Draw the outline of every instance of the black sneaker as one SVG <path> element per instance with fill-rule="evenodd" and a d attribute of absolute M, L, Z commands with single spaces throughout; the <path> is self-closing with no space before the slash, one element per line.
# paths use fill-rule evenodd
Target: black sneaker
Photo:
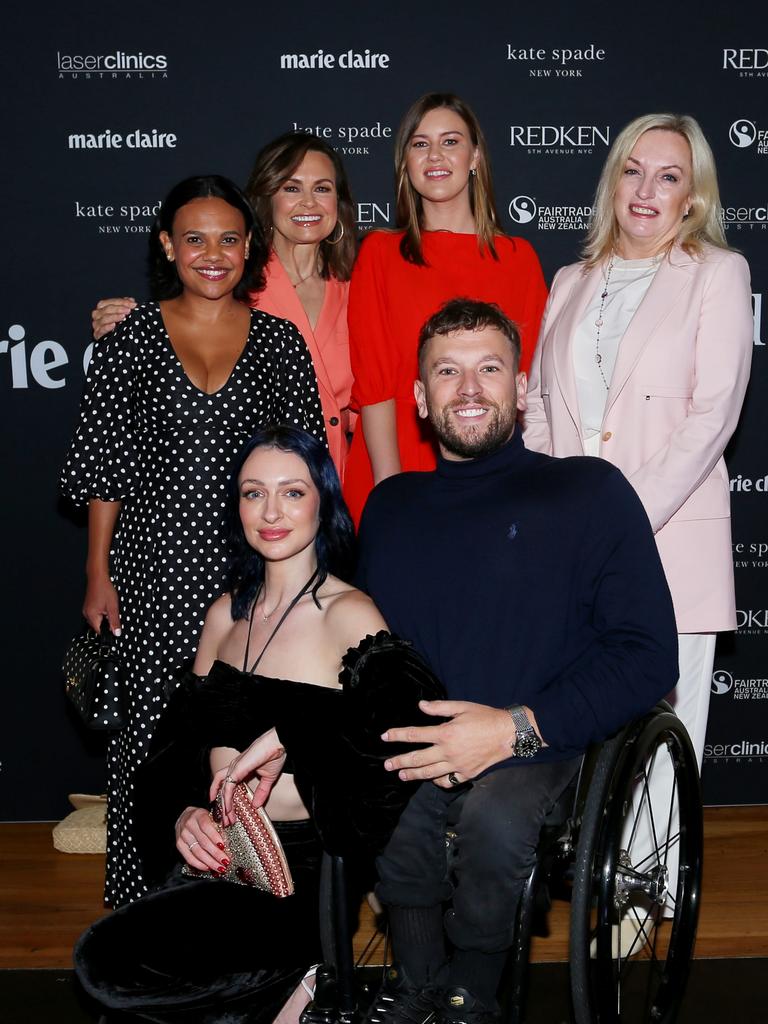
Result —
<path fill-rule="evenodd" d="M 431 988 L 419 989 L 410 984 L 403 970 L 394 965 L 386 969 L 385 977 L 368 1010 L 364 1019 L 365 1024 L 436 1024 L 438 991 Z"/>
<path fill-rule="evenodd" d="M 501 1014 L 498 1007 L 490 1008 L 483 1003 L 467 990 L 460 987 L 449 988 L 441 991 L 438 1011 L 442 1024 L 498 1024 L 501 1020 Z"/>

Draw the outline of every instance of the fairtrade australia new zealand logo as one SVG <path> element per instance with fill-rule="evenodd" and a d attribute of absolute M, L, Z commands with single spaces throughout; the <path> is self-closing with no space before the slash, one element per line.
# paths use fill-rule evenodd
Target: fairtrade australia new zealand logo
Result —
<path fill-rule="evenodd" d="M 754 146 L 754 152 L 761 155 L 768 155 L 768 129 L 759 128 L 754 121 L 742 118 L 732 122 L 729 131 L 729 137 L 731 144 L 740 149 L 748 149 Z"/>
<path fill-rule="evenodd" d="M 723 695 L 729 692 L 733 687 L 733 677 L 730 672 L 723 670 L 717 670 L 712 674 L 711 689 L 712 694 Z"/>
<path fill-rule="evenodd" d="M 509 207 L 509 214 L 512 220 L 519 224 L 528 224 L 536 217 L 537 209 L 536 203 L 531 197 L 524 195 L 520 195 L 511 200 Z"/>

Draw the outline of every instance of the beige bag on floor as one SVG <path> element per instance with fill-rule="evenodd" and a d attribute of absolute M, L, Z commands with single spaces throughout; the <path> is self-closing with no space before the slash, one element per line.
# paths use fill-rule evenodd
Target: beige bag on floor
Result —
<path fill-rule="evenodd" d="M 53 844 L 55 849 L 67 853 L 80 853 L 97 854 L 106 852 L 106 819 L 107 803 L 106 796 L 99 796 L 83 794 L 69 794 L 69 800 L 75 810 L 53 828 Z"/>

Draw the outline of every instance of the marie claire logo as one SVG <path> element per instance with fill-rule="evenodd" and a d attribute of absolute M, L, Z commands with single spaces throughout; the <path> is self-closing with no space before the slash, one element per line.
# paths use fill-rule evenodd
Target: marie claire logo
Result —
<path fill-rule="evenodd" d="M 768 493 L 768 475 L 762 477 L 754 478 L 747 477 L 742 474 L 739 474 L 733 478 L 730 478 L 730 489 L 731 493 L 750 493 L 754 492 L 763 493 Z"/>
<path fill-rule="evenodd" d="M 768 678 L 748 678 L 736 677 L 726 670 L 717 670 L 712 674 L 711 691 L 714 695 L 721 696 L 732 693 L 732 700 L 768 700 Z"/>
<path fill-rule="evenodd" d="M 740 77 L 750 78 L 755 77 L 768 77 L 768 48 L 723 48 L 722 70 L 734 70 L 738 72 Z"/>
<path fill-rule="evenodd" d="M 768 541 L 742 541 L 734 542 L 732 546 L 734 556 L 734 569 L 763 569 L 768 568 Z"/>
<path fill-rule="evenodd" d="M 8 356 L 8 360 L 0 359 L 0 366 L 8 366 L 11 389 L 20 390 L 30 389 L 30 380 L 43 389 L 60 389 L 66 385 L 66 379 L 62 371 L 70 362 L 66 349 L 61 343 L 51 340 L 42 340 L 33 344 L 27 342 L 25 326 L 17 323 L 8 327 L 7 338 L 0 340 L 0 356 Z M 83 373 L 87 372 L 87 368 L 92 354 L 93 342 L 86 349 L 83 358 Z M 3 371 L 3 379 L 7 379 Z"/>
<path fill-rule="evenodd" d="M 743 635 L 756 635 L 768 632 L 768 610 L 737 609 L 736 613 L 737 629 L 737 633 Z"/>
<path fill-rule="evenodd" d="M 520 225 L 532 224 L 539 230 L 570 230 L 587 231 L 593 211 L 591 206 L 574 206 L 546 205 L 539 202 L 533 197 L 526 195 L 518 195 L 510 201 L 508 208 L 509 216 L 514 223 Z"/>
<path fill-rule="evenodd" d="M 160 200 L 153 203 L 90 203 L 77 200 L 74 203 L 74 215 L 76 219 L 96 228 L 97 233 L 106 235 L 150 233 L 152 219 L 157 215 L 161 205 Z"/>
<path fill-rule="evenodd" d="M 592 154 L 595 148 L 601 146 L 608 147 L 610 143 L 610 126 L 582 125 L 543 125 L 510 125 L 510 146 L 524 148 L 529 155 L 585 155 Z"/>
<path fill-rule="evenodd" d="M 161 132 L 156 129 L 144 130 L 138 128 L 123 134 L 107 129 L 99 133 L 73 133 L 68 135 L 67 142 L 68 148 L 73 150 L 96 149 L 116 150 L 125 148 L 130 149 L 175 149 L 178 143 L 178 137 L 175 133 Z"/>
<path fill-rule="evenodd" d="M 356 125 L 342 125 L 336 126 L 318 125 L 306 127 L 294 121 L 291 128 L 295 131 L 301 131 L 311 134 L 328 141 L 345 156 L 352 155 L 370 155 L 371 143 L 384 139 L 392 139 L 392 128 L 378 121 L 372 124 Z"/>
<path fill-rule="evenodd" d="M 732 144 L 738 148 L 745 149 L 755 146 L 754 152 L 760 155 L 768 155 L 768 129 L 758 128 L 754 121 L 742 119 L 733 122 L 729 130 L 729 137 Z"/>
<path fill-rule="evenodd" d="M 734 742 L 710 744 L 704 744 L 704 758 L 714 760 L 745 760 L 762 759 L 768 756 L 768 740 L 756 740 L 741 739 Z"/>
<path fill-rule="evenodd" d="M 356 51 L 352 49 L 340 54 L 329 53 L 321 49 L 313 53 L 289 53 L 280 55 L 280 69 L 285 70 L 386 70 L 390 63 L 390 56 L 385 53 L 376 53 L 366 48 L 364 51 Z"/>
<path fill-rule="evenodd" d="M 525 67 L 529 78 L 583 78 L 583 70 L 606 59 L 606 50 L 597 46 L 593 43 L 583 47 L 548 48 L 536 47 L 519 47 L 507 42 L 506 61 Z"/>
<path fill-rule="evenodd" d="M 356 220 L 358 228 L 362 233 L 377 228 L 386 227 L 391 224 L 391 204 L 387 202 L 380 203 L 372 202 L 358 202 L 356 206 Z"/>
<path fill-rule="evenodd" d="M 163 54 L 146 54 L 142 52 L 127 52 L 120 50 L 105 54 L 81 54 L 57 52 L 57 71 L 60 79 L 130 79 L 167 78 L 168 58 Z"/>

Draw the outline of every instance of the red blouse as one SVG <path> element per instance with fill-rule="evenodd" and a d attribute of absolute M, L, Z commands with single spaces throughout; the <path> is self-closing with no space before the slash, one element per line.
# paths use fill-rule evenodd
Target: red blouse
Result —
<path fill-rule="evenodd" d="M 459 296 L 497 303 L 521 330 L 522 350 L 521 370 L 529 369 L 548 292 L 539 261 L 530 243 L 520 238 L 498 236 L 495 242 L 499 260 L 479 249 L 477 235 L 445 232 L 423 232 L 423 253 L 428 266 L 418 266 L 404 260 L 398 248 L 403 234 L 377 231 L 364 240 L 352 277 L 349 302 L 350 351 L 354 378 L 352 405 L 355 409 L 395 399 L 400 462 L 403 470 L 432 470 L 436 464 L 434 443 L 427 426 L 417 415 L 412 385 L 417 376 L 417 344 L 420 327 L 444 302 Z M 360 422 L 352 442 L 345 475 L 344 494 L 356 523 L 374 482 Z"/>

